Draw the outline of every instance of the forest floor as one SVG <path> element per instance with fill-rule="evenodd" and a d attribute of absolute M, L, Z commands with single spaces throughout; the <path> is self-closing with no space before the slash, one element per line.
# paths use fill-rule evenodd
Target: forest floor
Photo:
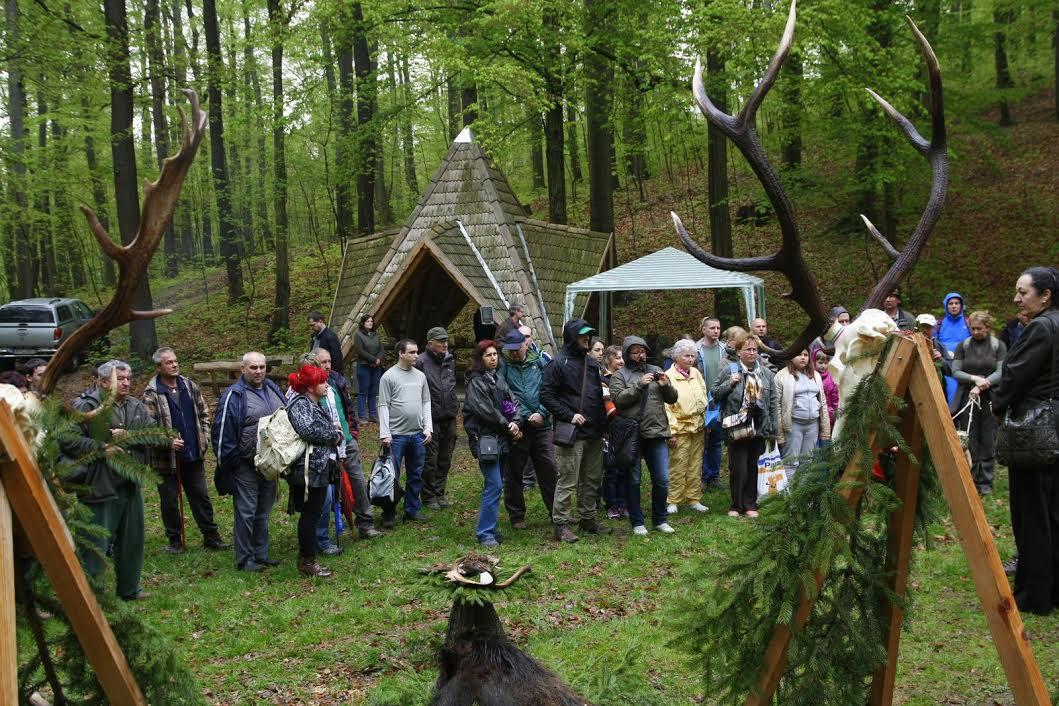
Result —
<path fill-rule="evenodd" d="M 167 635 L 182 649 L 212 704 L 425 704 L 435 675 L 434 655 L 443 638 L 449 606 L 418 585 L 417 567 L 452 560 L 474 548 L 473 526 L 482 483 L 461 433 L 450 485 L 455 508 L 429 514 L 425 525 L 405 525 L 373 542 L 343 542 L 347 553 L 329 562 L 336 574 L 330 581 L 306 580 L 295 571 L 295 521 L 285 513 L 285 490 L 272 517 L 273 555 L 284 563 L 261 576 L 235 572 L 230 553 L 205 553 L 195 529 L 189 526 L 189 554 L 165 555 L 156 492 L 146 489 L 148 532 L 144 581 L 153 598 L 136 606 L 146 621 Z M 530 492 L 529 530 L 508 532 L 499 554 L 507 568 L 532 563 L 533 574 L 516 596 L 497 605 L 511 639 L 600 704 L 679 704 L 712 702 L 694 666 L 667 645 L 676 616 L 669 610 L 693 573 L 737 550 L 744 522 L 725 517 L 729 494 L 716 490 L 705 497 L 709 515 L 681 512 L 672 519 L 677 534 L 633 538 L 626 523 L 612 522 L 616 534 L 567 546 L 554 543 L 539 497 Z M 1002 319 L 1010 315 L 1010 290 L 1019 270 L 1032 263 L 1056 261 L 1059 211 L 1059 126 L 1050 113 L 1051 94 L 1041 94 L 1019 107 L 1015 128 L 953 132 L 954 185 L 942 220 L 906 288 L 905 309 L 940 313 L 941 295 L 952 289 L 964 291 L 972 307 L 987 305 Z M 916 597 L 902 640 L 896 702 L 911 704 L 1013 704 L 952 525 L 947 518 L 932 529 L 933 546 L 915 553 L 911 587 Z M 261 255 L 247 260 L 249 304 L 230 306 L 225 302 L 223 273 L 217 268 L 154 282 L 156 306 L 174 306 L 174 313 L 158 320 L 159 343 L 176 347 L 186 374 L 197 361 L 234 358 L 266 341 L 273 294 L 271 258 Z M 679 212 L 693 233 L 706 234 L 705 173 L 687 171 L 658 175 L 646 184 L 646 199 L 625 191 L 617 195 L 619 252 L 623 262 L 677 242 L 667 212 Z M 884 259 L 863 235 L 843 235 L 833 227 L 842 216 L 825 203 L 799 208 L 809 255 L 827 302 L 855 305 Z M 337 247 L 292 252 L 292 324 L 297 332 L 270 352 L 298 353 L 309 343 L 304 313 L 313 307 L 329 312 L 340 255 Z M 709 293 L 657 293 L 630 296 L 617 311 L 616 334 L 641 333 L 645 321 L 670 338 L 692 329 L 713 303 Z M 1059 617 L 1024 617 L 1041 669 L 1051 689 L 1059 685 Z M 1002 557 L 1012 554 L 1005 471 L 1000 471 L 995 493 L 983 503 Z M 784 282 L 767 274 L 770 318 L 774 331 L 788 338 L 800 328 L 801 314 L 780 296 Z M 737 227 L 737 255 L 775 247 L 774 227 Z M 88 367 L 61 380 L 60 395 L 69 398 L 88 385 Z M 226 498 L 215 503 L 222 532 L 231 532 L 231 505 Z M 364 460 L 374 458 L 378 430 L 366 427 L 362 439 Z M 128 354 L 125 333 L 115 331 L 113 355 Z M 754 186 L 742 181 L 733 192 L 752 195 Z M 906 186 L 926 194 L 927 177 Z M 151 371 L 145 368 L 137 374 L 137 393 Z M 918 213 L 902 219 L 907 234 Z M 808 166 L 826 173 L 825 163 Z"/>

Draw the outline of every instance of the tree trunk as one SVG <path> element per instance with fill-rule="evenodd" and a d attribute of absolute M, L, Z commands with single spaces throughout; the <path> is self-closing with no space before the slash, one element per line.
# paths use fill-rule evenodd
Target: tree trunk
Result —
<path fill-rule="evenodd" d="M 359 1 L 352 4 L 353 18 L 353 56 L 356 79 L 357 97 L 358 148 L 356 157 L 357 167 L 357 231 L 362 235 L 369 235 L 375 231 L 375 163 L 377 148 L 377 130 L 375 121 L 377 87 L 362 5 Z"/>
<path fill-rule="evenodd" d="M 273 246 L 273 238 L 267 203 L 266 164 L 267 157 L 266 146 L 266 132 L 263 118 L 264 110 L 260 80 L 251 38 L 251 26 L 247 2 L 242 3 L 245 40 L 244 53 L 244 80 L 252 91 L 254 102 L 255 125 L 257 154 L 256 159 L 256 184 L 247 174 L 252 193 L 251 197 L 257 214 L 256 228 L 266 249 Z M 334 79 L 332 62 L 328 61 L 327 69 L 330 74 L 332 92 Z"/>
<path fill-rule="evenodd" d="M 573 102 L 568 99 L 566 103 L 566 140 L 570 163 L 571 178 L 572 182 L 576 184 L 581 182 L 583 178 L 577 131 L 577 114 Z"/>
<path fill-rule="evenodd" d="M 999 103 L 999 126 L 1010 126 L 1014 124 L 1007 98 L 1006 89 L 1010 89 L 1013 85 L 1009 68 L 1006 44 L 1006 39 L 1008 28 L 1014 21 L 1014 9 L 993 9 L 993 19 L 996 29 L 994 34 L 996 87 L 1001 93 Z"/>
<path fill-rule="evenodd" d="M 187 85 L 187 62 L 183 29 L 182 9 L 180 0 L 171 0 L 169 7 L 169 16 L 172 22 L 172 57 L 173 69 L 177 88 L 181 88 Z M 174 220 L 179 217 L 179 229 L 178 252 L 188 259 L 194 258 L 195 250 L 192 221 L 192 201 L 184 189 L 181 193 Z"/>
<path fill-rule="evenodd" d="M 122 244 L 128 245 L 136 238 L 140 218 L 135 146 L 132 132 L 134 107 L 133 88 L 129 59 L 129 50 L 125 0 L 103 0 L 108 41 L 108 55 L 111 102 L 111 147 L 118 221 Z M 154 319 L 134 321 L 130 323 L 130 348 L 133 354 L 144 359 L 149 358 L 158 346 Z M 149 279 L 149 273 L 144 271 L 133 296 L 133 308 L 139 310 L 153 310 Z"/>
<path fill-rule="evenodd" d="M 708 196 L 710 220 L 711 253 L 723 257 L 733 257 L 733 246 L 729 198 L 728 151 L 727 138 L 710 123 L 708 127 Z M 708 50 L 706 59 L 707 85 L 708 94 L 720 110 L 727 111 L 727 96 L 725 72 L 726 58 L 717 50 Z M 715 291 L 715 315 L 727 326 L 741 321 L 739 297 L 734 290 L 720 289 Z"/>
<path fill-rule="evenodd" d="M 795 171 L 800 168 L 802 156 L 802 137 L 801 118 L 803 109 L 801 91 L 803 79 L 803 63 L 799 52 L 792 51 L 783 66 L 784 79 L 782 83 L 784 103 L 780 119 L 782 132 L 782 165 L 785 170 Z"/>
<path fill-rule="evenodd" d="M 352 199 L 352 183 L 355 177 L 354 156 L 354 142 L 357 138 L 354 126 L 354 69 L 352 33 L 346 25 L 337 36 L 338 41 L 337 50 L 338 57 L 340 98 L 339 115 L 339 136 L 336 142 L 336 176 L 335 180 L 336 196 L 335 216 L 337 233 L 342 242 L 353 234 L 354 229 Z"/>
<path fill-rule="evenodd" d="M 6 24 L 5 53 L 10 52 L 7 69 L 8 99 L 8 119 L 11 137 L 11 149 L 5 160 L 8 164 L 9 198 L 17 212 L 24 214 L 28 211 L 25 178 L 25 95 L 21 63 L 20 13 L 17 0 L 5 0 L 5 20 Z M 13 295 L 19 298 L 32 297 L 36 289 L 34 261 L 35 248 L 28 219 L 18 217 L 12 227 L 16 279 L 14 283 L 9 282 L 9 288 Z"/>
<path fill-rule="evenodd" d="M 287 175 L 285 161 L 285 134 L 283 68 L 284 35 L 287 27 L 280 5 L 280 0 L 267 0 L 272 43 L 273 117 L 274 202 L 276 227 L 275 238 L 276 276 L 276 293 L 269 339 L 276 343 L 289 330 L 290 281 L 288 255 L 287 182 Z"/>
<path fill-rule="evenodd" d="M 159 0 L 146 0 L 144 22 L 145 39 L 150 67 L 150 80 L 152 113 L 154 126 L 156 154 L 159 166 L 169 154 L 169 130 L 164 110 L 165 106 L 165 87 L 164 82 L 165 68 L 163 60 L 159 24 Z M 165 275 L 169 277 L 175 277 L 179 271 L 179 265 L 175 229 L 171 219 L 164 234 Z"/>
<path fill-rule="evenodd" d="M 449 141 L 454 140 L 460 131 L 462 107 L 462 98 L 457 74 L 453 73 L 447 77 L 446 88 L 448 115 Z"/>
<path fill-rule="evenodd" d="M 479 119 L 478 100 L 478 91 L 475 83 L 472 80 L 469 85 L 465 85 L 461 90 L 462 120 L 463 127 L 470 126 Z"/>
<path fill-rule="evenodd" d="M 1055 111 L 1057 120 L 1059 120 L 1059 9 L 1055 9 L 1052 15 L 1055 25 L 1053 31 L 1053 45 L 1054 67 L 1053 79 L 1054 79 L 1053 91 L 1055 96 Z"/>
<path fill-rule="evenodd" d="M 545 187 L 545 167 L 543 145 L 543 125 L 540 114 L 531 108 L 527 108 L 527 121 L 530 132 L 530 157 L 532 172 L 532 189 L 537 190 Z"/>
<path fill-rule="evenodd" d="M 73 221 L 73 212 L 67 190 L 58 184 L 53 190 L 53 196 L 57 213 L 60 232 L 59 245 L 68 263 L 71 281 L 75 288 L 83 287 L 88 280 L 84 255 Z M 54 118 L 51 122 L 52 137 L 55 148 L 55 165 L 57 173 L 67 173 L 69 166 L 69 135 Z"/>
<path fill-rule="evenodd" d="M 108 196 L 105 183 L 99 165 L 91 129 L 86 129 L 84 140 L 86 163 L 90 178 L 94 211 L 104 229 L 109 233 L 110 229 L 109 219 Z M 102 281 L 105 286 L 112 286 L 116 284 L 116 266 L 113 260 L 104 253 L 100 255 Z M 83 116 L 91 116 L 93 112 L 87 93 L 82 93 L 81 102 Z"/>
<path fill-rule="evenodd" d="M 400 58 L 401 84 L 401 97 L 404 103 L 400 122 L 402 149 L 404 157 L 404 166 L 405 178 L 413 197 L 417 199 L 419 192 L 415 162 L 414 146 L 412 98 L 407 57 L 403 54 Z"/>
<path fill-rule="evenodd" d="M 608 39 L 606 21 L 609 3 L 605 0 L 585 0 L 586 20 L 589 48 L 585 56 L 586 95 L 585 114 L 587 136 L 586 145 L 588 164 L 590 230 L 611 234 L 614 230 L 612 147 L 613 142 L 611 116 L 612 98 L 611 90 L 614 72 L 611 60 L 604 56 L 608 49 Z M 616 263 L 616 246 L 609 264 L 613 267 Z"/>
<path fill-rule="evenodd" d="M 567 204 L 565 182 L 565 128 L 563 98 L 563 74 L 562 57 L 558 41 L 560 26 L 558 16 L 551 12 L 546 11 L 543 20 L 545 42 L 544 47 L 545 55 L 544 62 L 547 67 L 544 77 L 545 87 L 550 105 L 545 115 L 545 142 L 549 204 L 549 220 L 554 223 L 567 224 Z"/>
<path fill-rule="evenodd" d="M 219 222 L 220 253 L 225 265 L 228 282 L 228 298 L 230 304 L 245 299 L 232 205 L 225 151 L 221 86 L 223 81 L 224 66 L 221 53 L 217 13 L 215 0 L 203 0 L 202 10 L 207 49 L 207 62 L 209 105 L 209 123 L 212 175 Z"/>
<path fill-rule="evenodd" d="M 37 214 L 35 219 L 38 225 L 35 239 L 40 249 L 36 264 L 39 269 L 42 289 L 46 296 L 57 296 L 57 274 L 49 189 L 45 184 L 40 184 L 37 196 Z M 38 89 L 38 141 L 39 157 L 37 161 L 39 168 L 46 172 L 52 171 L 48 149 L 48 133 L 47 122 L 48 108 L 43 92 Z M 39 86 L 45 82 L 40 76 Z"/>

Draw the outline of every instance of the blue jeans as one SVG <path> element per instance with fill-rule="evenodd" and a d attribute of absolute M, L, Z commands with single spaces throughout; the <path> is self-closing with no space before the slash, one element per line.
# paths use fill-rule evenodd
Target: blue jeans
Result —
<path fill-rule="evenodd" d="M 426 455 L 425 436 L 422 432 L 409 435 L 393 435 L 390 448 L 397 478 L 399 480 L 403 460 L 406 474 L 404 501 L 404 514 L 406 518 L 417 517 L 421 510 L 420 495 L 423 479 L 423 471 Z M 383 515 L 385 519 L 393 519 L 396 508 L 388 508 Z"/>
<path fill-rule="evenodd" d="M 702 484 L 719 478 L 725 435 L 719 416 L 715 421 L 706 427 L 707 431 L 706 443 L 702 463 Z"/>
<path fill-rule="evenodd" d="M 501 455 L 498 459 L 490 460 L 479 460 L 479 465 L 484 481 L 482 497 L 477 521 L 476 532 L 477 541 L 482 542 L 491 539 L 495 540 L 503 485 L 501 469 L 506 461 L 506 455 Z"/>
<path fill-rule="evenodd" d="M 327 485 L 323 508 L 316 526 L 316 548 L 318 553 L 327 549 L 332 543 L 330 539 L 330 530 L 334 498 L 334 485 Z M 336 530 L 336 540 L 338 535 Z"/>
<path fill-rule="evenodd" d="M 602 488 L 602 493 L 605 504 L 608 510 L 612 508 L 626 508 L 624 474 L 621 469 L 605 463 L 604 468 Z"/>
<path fill-rule="evenodd" d="M 639 441 L 641 458 L 647 465 L 651 478 L 651 503 L 652 523 L 656 526 L 667 522 L 667 504 L 669 473 L 669 453 L 666 438 L 649 439 L 640 437 Z M 641 465 L 639 461 L 626 473 L 625 495 L 630 522 L 633 527 L 645 524 L 641 505 Z"/>
<path fill-rule="evenodd" d="M 382 373 L 382 366 L 374 367 L 358 364 L 356 370 L 358 386 L 358 418 L 362 420 L 367 419 L 375 420 L 378 416 L 377 411 L 377 396 Z"/>

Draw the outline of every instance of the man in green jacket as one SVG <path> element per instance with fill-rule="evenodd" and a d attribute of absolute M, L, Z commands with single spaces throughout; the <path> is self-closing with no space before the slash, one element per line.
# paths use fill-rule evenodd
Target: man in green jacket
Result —
<path fill-rule="evenodd" d="M 662 369 L 647 362 L 648 348 L 643 338 L 628 335 L 623 341 L 623 355 L 626 365 L 612 375 L 609 388 L 612 400 L 621 416 L 638 420 L 639 426 L 639 442 L 641 458 L 646 461 L 651 476 L 652 520 L 656 530 L 667 534 L 674 531 L 667 521 L 668 511 L 675 512 L 675 507 L 667 508 L 669 469 L 668 439 L 672 435 L 664 405 L 676 402 L 678 394 Z M 626 472 L 626 501 L 634 533 L 640 535 L 647 534 L 640 505 L 640 462 Z"/>
<path fill-rule="evenodd" d="M 529 349 L 530 339 L 517 329 L 511 329 L 503 340 L 500 374 L 508 384 L 517 407 L 515 420 L 523 433 L 520 441 L 512 443 L 504 473 L 504 501 L 513 529 L 523 529 L 527 527 L 525 519 L 526 510 L 523 480 L 523 470 L 531 460 L 542 500 L 551 519 L 557 473 L 550 415 L 539 399 L 545 364 L 539 353 Z"/>
<path fill-rule="evenodd" d="M 117 595 L 124 600 L 138 600 L 147 596 L 140 586 L 144 549 L 144 508 L 141 485 L 136 481 L 125 478 L 112 469 L 106 459 L 101 459 L 77 469 L 67 480 L 87 488 L 79 494 L 79 500 L 91 509 L 94 523 L 102 526 L 107 532 L 95 539 L 100 555 L 90 554 L 84 557 L 85 569 L 92 575 L 98 574 L 103 567 L 101 556 L 112 543 Z M 109 421 L 109 436 L 102 440 L 93 437 L 89 422 L 82 423 L 82 435 L 77 441 L 64 446 L 64 454 L 75 459 L 101 449 L 109 458 L 120 453 L 128 453 L 141 462 L 146 462 L 146 453 L 140 449 L 125 450 L 108 442 L 125 434 L 127 430 L 156 425 L 139 399 L 129 395 L 132 371 L 128 364 L 119 360 L 112 360 L 98 367 L 96 385 L 78 396 L 71 404 L 78 412 L 87 413 L 99 408 L 114 384 L 116 397 Z"/>

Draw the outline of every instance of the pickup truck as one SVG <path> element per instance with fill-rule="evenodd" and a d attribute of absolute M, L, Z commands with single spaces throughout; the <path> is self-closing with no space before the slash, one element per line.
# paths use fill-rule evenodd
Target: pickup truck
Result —
<path fill-rule="evenodd" d="M 68 339 L 74 332 L 95 315 L 82 300 L 66 298 L 34 298 L 13 301 L 0 307 L 0 359 L 50 358 L 62 343 Z M 72 363 L 72 368 L 79 364 L 82 356 L 79 351 Z"/>

